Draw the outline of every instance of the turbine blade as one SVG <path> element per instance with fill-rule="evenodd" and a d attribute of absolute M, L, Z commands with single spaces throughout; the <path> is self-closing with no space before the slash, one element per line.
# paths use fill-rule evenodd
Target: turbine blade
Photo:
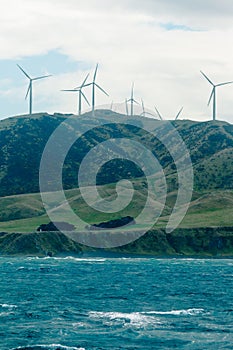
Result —
<path fill-rule="evenodd" d="M 133 98 L 131 101 L 137 104 L 138 104 L 140 103 L 135 100 Z"/>
<path fill-rule="evenodd" d="M 175 118 L 175 120 L 177 120 L 181 113 L 183 109 L 183 106 L 178 113 Z"/>
<path fill-rule="evenodd" d="M 149 112 L 146 112 L 147 115 L 151 115 L 151 116 L 155 117 L 155 115 Z"/>
<path fill-rule="evenodd" d="M 209 106 L 214 93 L 215 88 L 215 86 L 212 90 L 210 97 L 208 101 L 208 104 L 207 105 Z"/>
<path fill-rule="evenodd" d="M 200 70 L 201 73 L 207 80 L 212 86 L 214 86 L 213 82 L 206 76 L 206 74 L 201 71 Z"/>
<path fill-rule="evenodd" d="M 93 82 L 95 82 L 98 68 L 98 63 L 97 63 L 94 74 L 93 78 Z"/>
<path fill-rule="evenodd" d="M 79 86 L 74 89 L 78 90 L 81 89 L 85 87 L 87 87 L 94 84 L 93 83 L 93 82 Z"/>
<path fill-rule="evenodd" d="M 53 75 L 44 75 L 46 76 L 42 76 L 31 79 L 34 81 L 34 80 L 38 80 L 46 78 L 51 76 Z"/>
<path fill-rule="evenodd" d="M 100 89 L 105 95 L 109 96 L 109 94 L 97 84 L 95 83 L 94 85 Z"/>
<path fill-rule="evenodd" d="M 65 90 L 61 90 L 59 91 L 68 92 L 77 92 L 80 90 L 74 89 L 63 89 Z"/>
<path fill-rule="evenodd" d="M 90 106 L 90 104 L 88 100 L 82 91 L 80 89 L 80 94 L 82 95 L 89 106 Z"/>
<path fill-rule="evenodd" d="M 89 72 L 81 85 L 81 88 L 84 87 L 87 80 L 89 76 Z"/>
<path fill-rule="evenodd" d="M 29 84 L 25 98 L 25 101 L 27 99 L 31 86 L 30 82 Z"/>
<path fill-rule="evenodd" d="M 31 80 L 30 76 L 27 74 L 21 66 L 17 64 L 18 68 L 22 71 L 27 78 Z"/>
<path fill-rule="evenodd" d="M 131 94 L 131 98 L 133 101 L 134 91 L 134 81 L 132 84 Z"/>
<path fill-rule="evenodd" d="M 163 119 L 160 113 L 156 107 L 157 106 L 154 107 L 161 121 L 162 119 L 163 121 Z"/>
<path fill-rule="evenodd" d="M 233 83 L 233 81 L 228 82 L 222 83 L 215 85 L 217 86 L 221 86 L 231 84 Z"/>

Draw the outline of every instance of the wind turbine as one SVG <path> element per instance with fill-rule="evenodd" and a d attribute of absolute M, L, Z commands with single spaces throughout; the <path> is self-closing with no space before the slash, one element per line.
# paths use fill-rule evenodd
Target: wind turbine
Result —
<path fill-rule="evenodd" d="M 131 103 L 131 116 L 133 116 L 133 105 L 134 103 L 139 104 L 134 98 L 134 82 L 132 85 L 131 94 L 131 98 L 126 101 Z"/>
<path fill-rule="evenodd" d="M 141 115 L 139 116 L 144 116 L 144 118 L 146 114 L 145 107 L 143 99 L 141 99 L 142 111 Z"/>
<path fill-rule="evenodd" d="M 109 96 L 107 92 L 101 87 L 96 83 L 96 78 L 98 67 L 98 63 L 97 63 L 94 74 L 93 79 L 94 80 L 90 83 L 83 86 L 84 88 L 84 86 L 88 86 L 92 85 L 92 116 L 96 115 L 95 114 L 95 89 L 96 87 L 100 90 L 106 95 Z"/>
<path fill-rule="evenodd" d="M 139 115 L 145 117 L 147 116 L 145 115 L 149 115 L 154 117 L 154 114 L 150 113 L 151 112 L 146 111 L 143 99 L 141 99 L 142 111 L 143 112 Z"/>
<path fill-rule="evenodd" d="M 83 87 L 85 87 L 85 84 L 88 78 L 89 74 L 87 74 L 87 75 L 80 87 L 78 87 L 74 89 L 69 89 L 63 90 L 61 91 L 72 92 L 77 92 L 78 94 L 78 114 L 80 117 L 81 113 L 82 101 L 82 96 L 90 107 L 90 105 L 88 100 L 82 91 Z"/>
<path fill-rule="evenodd" d="M 213 87 L 208 103 L 208 107 L 209 106 L 212 98 L 213 98 L 213 120 L 216 120 L 216 89 L 217 87 L 229 84 L 232 84 L 233 82 L 233 81 L 221 83 L 219 84 L 215 84 L 208 78 L 206 74 L 205 74 L 201 71 L 200 71 L 201 73 L 206 79 Z"/>
<path fill-rule="evenodd" d="M 182 107 L 179 111 L 175 118 L 176 121 L 178 119 L 180 115 L 183 110 L 184 107 Z"/>
<path fill-rule="evenodd" d="M 38 80 L 49 77 L 52 75 L 38 76 L 40 77 L 31 78 L 20 65 L 17 64 L 18 67 L 29 80 L 29 84 L 28 89 L 26 94 L 25 99 L 27 99 L 29 93 L 29 113 L 31 116 L 32 112 L 32 93 L 33 81 Z"/>

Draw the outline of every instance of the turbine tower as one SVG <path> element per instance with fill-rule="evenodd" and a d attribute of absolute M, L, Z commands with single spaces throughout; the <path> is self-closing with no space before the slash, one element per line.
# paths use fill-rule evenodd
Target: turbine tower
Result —
<path fill-rule="evenodd" d="M 179 111 L 175 118 L 176 121 L 178 119 L 180 115 L 183 110 L 184 107 L 182 107 Z"/>
<path fill-rule="evenodd" d="M 201 71 L 200 71 L 201 73 L 206 79 L 213 87 L 208 103 L 208 107 L 209 106 L 212 99 L 213 99 L 213 119 L 215 122 L 216 118 L 216 88 L 220 86 L 231 84 L 233 83 L 233 81 L 221 83 L 219 84 L 215 84 L 208 78 L 206 74 Z"/>
<path fill-rule="evenodd" d="M 134 83 L 132 83 L 131 96 L 131 98 L 126 101 L 131 103 L 131 116 L 133 116 L 133 105 L 134 103 L 139 104 L 134 98 Z"/>
<path fill-rule="evenodd" d="M 101 87 L 96 83 L 96 78 L 98 67 L 98 63 L 97 63 L 94 74 L 93 79 L 94 80 L 90 83 L 85 85 L 83 85 L 83 87 L 92 85 L 92 116 L 96 115 L 95 114 L 95 89 L 96 87 L 100 90 L 107 96 L 109 96 L 107 92 Z"/>
<path fill-rule="evenodd" d="M 82 96 L 90 107 L 90 104 L 88 100 L 82 91 L 83 87 L 87 86 L 85 84 L 88 78 L 89 74 L 87 74 L 87 75 L 80 87 L 78 87 L 74 89 L 69 89 L 63 90 L 61 91 L 70 92 L 77 92 L 78 94 L 78 113 L 79 117 L 81 115 L 82 103 Z"/>
<path fill-rule="evenodd" d="M 128 101 L 126 98 L 125 103 L 126 111 L 127 117 L 129 114 L 128 105 Z"/>
<path fill-rule="evenodd" d="M 20 65 L 17 64 L 18 67 L 29 80 L 29 84 L 28 89 L 26 94 L 25 99 L 27 99 L 29 93 L 29 113 L 31 116 L 32 112 L 32 93 L 33 81 L 38 80 L 49 77 L 52 75 L 38 76 L 40 77 L 31 78 Z"/>

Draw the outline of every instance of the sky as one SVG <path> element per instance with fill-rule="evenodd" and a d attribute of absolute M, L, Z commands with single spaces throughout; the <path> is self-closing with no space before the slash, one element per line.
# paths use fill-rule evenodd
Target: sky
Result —
<path fill-rule="evenodd" d="M 212 119 L 212 106 L 207 106 L 212 87 L 200 73 L 200 69 L 216 84 L 227 81 L 233 81 L 233 4 L 232 0 L 120 0 L 9 0 L 0 2 L 0 119 L 15 115 L 28 114 L 28 102 L 25 97 L 29 81 L 18 68 L 18 63 L 32 78 L 50 73 L 53 77 L 33 82 L 33 111 L 53 113 L 77 113 L 77 93 L 62 92 L 63 89 L 72 89 L 80 85 L 89 72 L 91 81 L 97 61 L 99 65 L 97 83 L 109 93 L 109 97 L 98 91 L 96 95 L 96 106 L 110 106 L 112 102 L 115 109 L 124 104 L 125 99 L 130 97 L 132 82 L 135 84 L 135 99 L 140 103 L 142 98 L 145 106 L 153 111 L 156 105 L 164 119 L 174 119 L 180 108 L 185 107 L 179 118 L 201 121 Z M 217 88 L 217 119 L 233 123 L 233 84 Z M 90 87 L 84 91 L 91 103 L 91 92 Z M 89 108 L 85 103 L 82 110 Z"/>

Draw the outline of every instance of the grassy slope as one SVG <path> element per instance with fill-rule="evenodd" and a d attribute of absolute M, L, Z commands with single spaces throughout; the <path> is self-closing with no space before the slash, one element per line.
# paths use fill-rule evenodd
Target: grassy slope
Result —
<path fill-rule="evenodd" d="M 66 120 L 67 115 L 58 114 L 50 115 L 41 113 L 30 117 L 24 116 L 10 118 L 0 121 L 0 196 L 39 192 L 38 174 L 41 155 L 49 137 L 61 122 Z M 174 131 L 167 131 L 165 122 L 135 116 L 131 118 L 104 110 L 106 111 L 97 111 L 95 120 L 89 113 L 83 115 L 79 118 L 80 128 L 84 126 L 93 130 L 74 144 L 67 156 L 63 171 L 64 189 L 74 188 L 77 184 L 77 169 L 84 155 L 95 145 L 112 137 L 125 138 L 141 142 L 154 153 L 164 170 L 170 191 L 176 189 L 177 179 L 175 165 L 166 148 L 157 139 L 137 128 L 120 124 L 122 120 L 129 121 L 139 125 L 149 126 L 160 134 L 165 134 L 172 145 L 173 152 L 179 150 L 179 143 L 172 144 L 174 137 Z M 195 175 L 195 190 L 200 191 L 207 190 L 233 188 L 233 169 L 232 165 L 233 145 L 233 125 L 217 121 L 206 122 L 200 123 L 188 120 L 180 120 L 171 122 L 179 132 L 190 152 Z M 98 175 L 98 184 L 104 184 L 117 181 L 121 178 L 134 178 L 142 175 L 136 168 L 126 162 L 115 162 L 105 165 Z M 114 122 L 114 126 L 106 126 L 98 128 L 98 119 L 109 123 Z M 141 156 L 135 152 L 134 147 L 129 147 L 128 151 L 134 159 Z M 74 132 L 74 128 L 70 124 L 67 128 L 68 134 Z M 56 182 L 56 175 L 53 181 Z"/>
<path fill-rule="evenodd" d="M 188 211 L 180 226 L 182 228 L 208 227 L 229 226 L 233 226 L 232 208 L 233 202 L 233 190 L 218 190 L 209 192 L 199 193 L 195 192 Z M 39 194 L 18 195 L 0 198 L 0 231 L 15 232 L 34 232 L 39 225 L 50 221 L 44 210 Z M 108 214 L 99 213 L 87 207 L 81 198 L 79 190 L 75 189 L 66 191 L 66 196 L 71 207 L 81 218 L 90 223 L 96 223 L 110 219 Z M 135 192 L 136 194 L 132 203 L 122 212 L 111 215 L 111 219 L 127 215 L 137 216 L 144 204 L 146 196 L 146 191 L 140 187 L 140 179 L 134 182 L 136 188 Z M 176 193 L 170 193 L 167 198 L 165 208 L 156 226 L 156 227 L 161 228 L 165 227 L 176 198 Z M 98 186 L 102 195 L 112 198 L 115 194 L 114 185 Z M 64 213 L 68 212 L 66 205 L 61 205 L 60 210 L 61 216 L 61 220 L 65 218 Z M 156 203 L 152 197 L 151 206 L 153 207 Z M 79 229 L 83 230 L 84 226 L 80 226 Z M 7 213 L 9 216 L 7 219 Z"/>

